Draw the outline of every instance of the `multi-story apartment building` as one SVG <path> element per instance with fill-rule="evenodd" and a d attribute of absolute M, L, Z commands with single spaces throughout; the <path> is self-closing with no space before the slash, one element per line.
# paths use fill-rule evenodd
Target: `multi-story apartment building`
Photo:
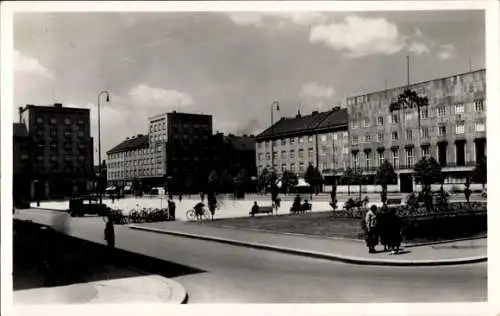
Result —
<path fill-rule="evenodd" d="M 256 162 L 258 175 L 265 169 L 273 168 L 280 176 L 285 170 L 293 172 L 302 177 L 310 164 L 318 168 L 325 176 L 326 181 L 336 174 L 336 170 L 344 168 L 348 159 L 348 123 L 347 110 L 336 107 L 326 112 L 313 111 L 311 115 L 303 116 L 299 113 L 293 118 L 282 118 L 277 122 L 256 137 Z"/>
<path fill-rule="evenodd" d="M 152 153 L 153 169 L 151 173 L 146 177 L 150 178 L 148 182 L 155 182 L 158 184 L 163 183 L 164 179 L 167 174 L 167 152 L 166 150 L 168 137 L 167 120 L 168 113 L 164 113 L 153 116 L 149 118 L 149 145 Z"/>
<path fill-rule="evenodd" d="M 109 184 L 125 187 L 127 185 L 131 185 L 131 182 L 135 179 L 142 179 L 151 176 L 154 172 L 156 165 L 154 158 L 155 154 L 149 144 L 149 136 L 147 135 L 138 134 L 138 136 L 128 137 L 122 142 L 107 152 L 107 179 Z"/>
<path fill-rule="evenodd" d="M 94 180 L 93 165 L 93 140 L 90 136 L 90 110 L 86 109 L 65 107 L 61 104 L 57 103 L 52 106 L 42 106 L 28 105 L 19 108 L 19 122 L 25 125 L 29 136 L 29 145 L 31 153 L 30 162 L 32 167 L 31 196 L 35 198 L 35 194 L 44 198 L 69 196 L 76 193 L 82 193 L 90 190 Z"/>
<path fill-rule="evenodd" d="M 32 168 L 31 167 L 29 143 L 28 133 L 25 125 L 21 123 L 13 123 L 13 198 L 14 202 L 19 202 L 23 200 L 28 201 L 30 200 L 30 184 Z"/>
<path fill-rule="evenodd" d="M 217 158 L 216 171 L 221 172 L 227 170 L 232 176 L 236 176 L 241 170 L 245 170 L 248 177 L 256 176 L 257 174 L 255 160 L 255 135 L 246 135 L 238 136 L 230 134 L 226 135 L 219 133 L 212 136 L 217 148 Z"/>
<path fill-rule="evenodd" d="M 467 174 L 471 171 L 478 160 L 486 155 L 486 92 L 485 69 L 472 72 L 413 84 L 406 86 L 348 98 L 347 103 L 349 116 L 350 158 L 350 166 L 363 169 L 366 175 L 373 175 L 376 169 L 385 158 L 393 164 L 399 175 L 398 181 L 401 192 L 412 192 L 414 185 L 412 175 L 414 164 L 423 157 L 434 157 L 442 165 L 446 178 L 445 183 L 463 183 Z M 391 112 L 390 105 L 402 92 L 409 88 L 420 96 L 429 98 L 428 106 L 420 109 L 420 116 L 416 108 L 410 109 L 406 108 Z"/>
<path fill-rule="evenodd" d="M 199 114 L 181 113 L 175 111 L 167 114 L 167 172 L 168 176 L 173 177 L 203 179 L 207 179 L 210 171 L 214 169 L 217 159 L 217 148 L 215 145 L 212 133 L 212 116 Z"/>

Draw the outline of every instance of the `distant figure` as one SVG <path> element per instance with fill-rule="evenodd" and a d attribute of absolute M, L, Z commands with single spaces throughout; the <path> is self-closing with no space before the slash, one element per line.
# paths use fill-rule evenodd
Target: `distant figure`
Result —
<path fill-rule="evenodd" d="M 369 249 L 369 253 L 375 253 L 375 246 L 377 245 L 376 224 L 376 217 L 375 213 L 377 209 L 376 205 L 372 205 L 370 209 L 367 212 L 365 217 L 366 233 L 366 242 L 367 246 Z"/>
<path fill-rule="evenodd" d="M 171 220 L 175 220 L 176 215 L 175 214 L 176 210 L 176 206 L 174 201 L 173 200 L 169 200 L 168 203 L 169 219 Z"/>
<path fill-rule="evenodd" d="M 182 193 L 179 193 L 179 202 L 182 202 Z"/>
<path fill-rule="evenodd" d="M 203 210 L 205 206 L 204 203 L 200 202 L 198 203 L 194 206 L 194 208 L 196 217 L 200 217 L 202 216 L 204 211 Z"/>
<path fill-rule="evenodd" d="M 115 199 L 115 194 L 113 193 L 111 193 L 112 202 L 114 205 Z"/>
<path fill-rule="evenodd" d="M 377 220 L 377 229 L 376 227 L 377 234 L 380 239 L 381 244 L 384 246 L 384 251 L 388 250 L 389 241 L 388 243 L 388 230 L 387 226 L 388 208 L 386 205 L 382 205 L 381 212 L 376 216 Z"/>
<path fill-rule="evenodd" d="M 301 208 L 301 212 L 305 213 L 309 208 L 310 204 L 309 205 L 308 200 L 305 200 Z"/>
<path fill-rule="evenodd" d="M 281 200 L 278 196 L 278 198 L 276 198 L 274 202 L 274 207 L 277 215 L 281 204 Z"/>
<path fill-rule="evenodd" d="M 201 192 L 200 195 L 201 201 L 204 202 L 205 193 L 203 192 Z"/>
<path fill-rule="evenodd" d="M 108 248 L 113 249 L 115 246 L 115 234 L 113 222 L 110 217 L 109 215 L 105 217 L 105 221 L 106 223 L 104 233 Z"/>
<path fill-rule="evenodd" d="M 260 208 L 259 207 L 256 201 L 254 201 L 254 205 L 253 205 L 251 210 L 252 214 L 253 215 L 258 213 Z"/>
<path fill-rule="evenodd" d="M 301 198 L 299 194 L 297 194 L 292 205 L 291 211 L 296 212 L 300 211 L 301 207 Z"/>

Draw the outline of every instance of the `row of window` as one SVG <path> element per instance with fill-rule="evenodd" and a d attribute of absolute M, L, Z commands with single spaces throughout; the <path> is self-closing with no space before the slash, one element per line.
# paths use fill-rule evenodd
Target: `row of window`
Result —
<path fill-rule="evenodd" d="M 157 158 L 140 158 L 133 160 L 125 161 L 113 162 L 113 161 L 108 164 L 109 168 L 120 168 L 129 167 L 137 165 L 142 165 L 147 166 L 155 164 L 161 164 L 162 162 L 161 156 Z"/>
<path fill-rule="evenodd" d="M 50 125 L 57 125 L 58 123 L 58 119 L 53 117 L 48 120 L 48 121 Z M 38 124 L 42 124 L 46 121 L 44 121 L 44 117 L 41 116 L 37 116 L 36 119 L 36 123 Z M 71 125 L 73 122 L 71 118 L 64 118 L 63 122 L 65 126 L 66 125 Z M 84 120 L 82 119 L 77 119 L 76 122 L 78 126 L 81 126 L 86 124 Z"/>
<path fill-rule="evenodd" d="M 465 113 L 467 109 L 471 109 L 473 108 L 475 112 L 484 112 L 484 103 L 482 100 L 478 100 L 473 103 L 467 104 L 461 103 L 455 105 L 455 114 L 461 114 Z M 371 126 L 370 118 L 366 118 L 361 121 L 357 120 L 352 121 L 351 124 L 352 129 L 356 129 L 360 127 L 366 128 Z M 447 106 L 440 106 L 434 109 L 437 117 L 443 117 L 447 115 Z M 405 111 L 404 115 L 406 122 L 413 119 L 417 116 L 416 110 L 409 109 Z M 399 113 L 392 113 L 388 118 L 389 123 L 393 124 L 397 124 L 399 121 Z M 429 108 L 420 108 L 420 119 L 429 119 Z M 376 119 L 376 126 L 384 126 L 384 116 L 378 116 Z"/>
<path fill-rule="evenodd" d="M 296 165 L 295 163 L 291 163 L 287 169 L 287 165 L 283 164 L 281 167 L 281 172 L 286 171 L 297 172 L 303 172 L 306 170 L 306 164 L 303 162 L 301 162 L 297 165 L 298 169 L 296 169 Z M 259 165 L 258 168 L 259 172 L 263 170 L 264 166 L 263 165 Z M 274 169 L 278 170 L 278 165 L 274 164 Z M 270 169 L 270 165 L 266 165 L 265 168 Z M 312 164 L 312 162 L 310 162 L 307 165 Z"/>
<path fill-rule="evenodd" d="M 312 134 L 306 137 L 305 136 L 293 137 L 285 139 L 278 140 L 274 140 L 274 146 L 282 145 L 280 146 L 286 146 L 287 144 L 294 145 L 296 141 L 297 143 L 302 144 L 307 139 L 308 142 L 311 143 L 315 141 L 315 138 Z M 345 131 L 341 133 L 331 133 L 318 135 L 319 137 L 319 141 L 322 142 L 342 140 L 347 143 L 348 139 L 348 133 L 349 132 Z M 271 146 L 271 141 L 264 142 L 257 142 L 257 148 L 261 148 L 265 145 L 266 149 Z"/>
<path fill-rule="evenodd" d="M 142 170 L 137 170 L 123 171 L 109 172 L 108 170 L 108 178 L 111 179 L 124 178 L 135 177 L 148 176 L 152 176 L 163 175 L 163 170 L 161 169 L 146 169 Z"/>
<path fill-rule="evenodd" d="M 371 134 L 366 134 L 361 138 L 357 135 L 352 135 L 352 145 L 356 145 L 360 143 L 369 143 L 373 142 Z M 455 129 L 455 135 L 461 135 L 465 133 L 465 121 L 456 122 Z M 445 124 L 441 124 L 433 129 L 437 129 L 437 135 L 444 138 L 447 134 L 447 127 Z M 475 132 L 485 132 L 485 121 L 486 120 L 482 119 L 475 122 Z M 422 139 L 429 139 L 429 127 L 422 127 L 420 130 L 420 135 Z M 414 130 L 410 129 L 405 129 L 405 140 L 413 140 L 414 134 Z M 391 134 L 391 140 L 395 141 L 399 140 L 399 135 L 398 131 L 392 131 Z M 384 142 L 385 137 L 383 132 L 378 132 L 376 140 L 378 142 Z"/>
<path fill-rule="evenodd" d="M 291 149 L 289 152 L 285 151 L 281 151 L 281 159 L 287 159 L 285 158 L 295 159 L 295 150 Z M 322 146 L 320 154 L 324 155 L 330 152 L 331 152 L 328 147 L 324 146 Z M 309 158 L 313 157 L 315 152 L 313 148 L 308 148 L 308 156 Z M 298 152 L 298 158 L 303 158 L 304 154 L 304 150 L 302 149 L 298 149 L 297 154 Z M 343 148 L 342 149 L 342 153 L 344 154 L 348 154 L 349 150 L 348 146 Z M 258 156 L 258 160 L 262 162 L 264 154 L 259 152 Z M 270 160 L 272 155 L 268 152 L 269 153 L 265 153 L 266 160 Z M 333 151 L 335 153 L 340 153 L 341 149 L 340 148 L 336 147 L 335 147 Z M 278 156 L 278 152 L 276 150 L 273 154 L 275 160 Z"/>

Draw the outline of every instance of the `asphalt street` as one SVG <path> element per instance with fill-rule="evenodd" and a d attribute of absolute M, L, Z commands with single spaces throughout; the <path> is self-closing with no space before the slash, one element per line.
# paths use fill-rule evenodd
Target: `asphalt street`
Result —
<path fill-rule="evenodd" d="M 397 267 L 359 266 L 235 246 L 133 230 L 123 226 L 116 226 L 116 247 L 149 255 L 204 271 L 173 278 L 184 286 L 190 295 L 189 303 L 350 303 L 373 302 L 430 302 L 485 301 L 487 297 L 487 263 L 458 266 L 432 267 Z M 70 235 L 98 242 L 104 243 L 103 236 L 104 223 L 100 217 L 70 218 Z M 36 210 L 20 211 L 19 217 L 32 219 L 37 222 L 48 224 L 54 223 L 54 218 L 58 213 Z"/>

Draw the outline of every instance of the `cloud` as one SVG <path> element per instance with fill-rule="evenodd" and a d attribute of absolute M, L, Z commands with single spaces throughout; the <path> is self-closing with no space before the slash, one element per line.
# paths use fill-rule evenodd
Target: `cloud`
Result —
<path fill-rule="evenodd" d="M 14 50 L 14 69 L 16 73 L 24 74 L 32 76 L 33 75 L 43 77 L 48 79 L 52 79 L 54 77 L 52 73 L 47 69 L 43 67 L 38 59 L 30 57 L 23 55 L 19 50 Z"/>
<path fill-rule="evenodd" d="M 332 97 L 335 93 L 335 91 L 333 87 L 323 86 L 313 82 L 311 82 L 304 85 L 301 93 L 303 96 L 317 98 L 327 98 Z"/>
<path fill-rule="evenodd" d="M 312 28 L 309 37 L 309 41 L 314 44 L 322 44 L 327 46 L 336 50 L 344 51 L 349 56 L 354 58 L 374 54 L 381 54 L 390 55 L 399 52 L 405 45 L 405 40 L 399 33 L 397 25 L 388 21 L 383 18 L 364 18 L 356 16 L 347 16 L 343 22 L 317 25 Z"/>
<path fill-rule="evenodd" d="M 228 14 L 231 21 L 236 24 L 242 26 L 251 26 L 259 28 L 266 26 L 276 26 L 281 27 L 287 24 L 293 24 L 302 26 L 315 25 L 325 23 L 327 19 L 324 13 L 316 12 L 237 12 Z"/>
<path fill-rule="evenodd" d="M 129 96 L 133 98 L 136 102 L 141 103 L 151 103 L 153 104 L 161 102 L 162 105 L 185 106 L 189 106 L 194 103 L 193 98 L 188 94 L 175 90 L 166 90 L 164 89 L 151 87 L 143 83 L 141 83 L 131 89 L 128 93 Z"/>
<path fill-rule="evenodd" d="M 413 53 L 417 55 L 421 55 L 424 53 L 430 54 L 430 50 L 429 48 L 425 43 L 421 42 L 414 41 L 408 46 L 408 50 Z"/>
<path fill-rule="evenodd" d="M 456 50 L 454 46 L 452 45 L 447 44 L 445 45 L 441 45 L 438 49 L 437 54 L 438 58 L 444 60 L 448 59 L 452 57 L 456 54 Z"/>

